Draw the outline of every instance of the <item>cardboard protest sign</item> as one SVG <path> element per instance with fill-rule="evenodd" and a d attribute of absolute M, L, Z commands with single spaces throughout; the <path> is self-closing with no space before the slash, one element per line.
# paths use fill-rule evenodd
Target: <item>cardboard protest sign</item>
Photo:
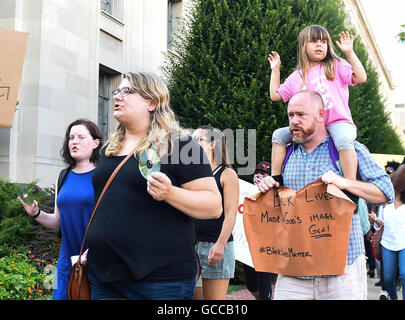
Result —
<path fill-rule="evenodd" d="M 244 227 L 255 269 L 260 271 L 292 276 L 335 275 L 344 274 L 346 263 L 348 244 L 352 215 L 356 205 L 341 191 L 332 185 L 327 185 L 319 180 L 305 186 L 297 192 L 287 187 L 274 188 L 264 194 L 258 194 L 254 197 L 245 198 L 243 217 Z"/>
<path fill-rule="evenodd" d="M 19 32 L 0 28 L 0 39 L 1 43 L 0 48 L 0 126 L 10 128 L 12 127 L 16 106 L 22 73 L 28 37 L 28 33 Z"/>
<path fill-rule="evenodd" d="M 235 259 L 249 266 L 253 267 L 253 264 L 250 252 L 248 243 L 246 237 L 243 222 L 243 215 L 244 203 L 245 197 L 248 197 L 257 194 L 258 190 L 255 185 L 245 181 L 239 178 L 239 203 L 234 227 L 233 232 Z"/>

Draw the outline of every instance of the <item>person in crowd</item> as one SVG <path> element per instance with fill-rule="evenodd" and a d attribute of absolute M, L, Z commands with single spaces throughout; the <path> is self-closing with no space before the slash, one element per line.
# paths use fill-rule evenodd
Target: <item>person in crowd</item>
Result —
<path fill-rule="evenodd" d="M 67 300 L 67 290 L 72 267 L 71 262 L 71 256 L 78 255 L 80 250 L 84 234 L 93 209 L 94 193 L 92 182 L 92 177 L 99 158 L 99 152 L 102 145 L 102 134 L 96 124 L 88 120 L 80 119 L 73 122 L 67 127 L 61 153 L 62 158 L 67 166 L 66 174 L 62 186 L 58 190 L 58 182 L 55 186 L 55 208 L 53 213 L 46 213 L 39 207 L 38 203 L 35 199 L 32 204 L 26 203 L 19 196 L 17 199 L 23 206 L 27 214 L 34 218 L 39 223 L 48 228 L 61 231 L 62 241 L 57 266 L 53 295 L 53 300 Z"/>
<path fill-rule="evenodd" d="M 389 296 L 386 286 L 385 286 L 383 274 L 384 274 L 384 268 L 382 258 L 380 262 L 379 260 L 379 281 L 374 285 L 376 286 L 380 286 L 381 288 L 380 296 L 380 300 L 387 300 Z M 398 162 L 394 161 L 388 161 L 384 168 L 387 174 L 391 176 L 398 168 L 400 164 Z M 381 212 L 383 208 L 382 206 L 373 205 L 370 210 L 370 214 L 373 214 L 377 217 L 381 216 Z M 376 231 L 374 227 L 374 225 L 372 225 L 372 232 Z M 372 223 L 374 222 L 370 215 L 370 219 Z M 370 244 L 370 251 L 371 249 L 371 242 Z M 372 258 L 376 259 L 371 255 Z M 371 234 L 370 237 L 371 239 Z"/>
<path fill-rule="evenodd" d="M 381 263 L 382 277 L 384 285 L 391 300 L 398 300 L 396 286 L 398 268 L 399 270 L 399 278 L 401 279 L 403 291 L 403 298 L 405 301 L 405 294 L 404 290 L 405 286 L 405 190 L 400 192 L 395 188 L 395 201 L 383 207 L 378 216 L 373 212 L 369 215 L 373 222 L 374 220 L 376 230 L 384 226 L 381 242 L 382 259 Z M 392 162 L 388 162 L 385 169 L 391 176 L 399 166 L 399 163 Z"/>
<path fill-rule="evenodd" d="M 401 191 L 405 190 L 405 158 L 404 156 L 403 162 L 393 174 L 391 174 L 391 179 L 395 189 L 400 192 L 403 192 Z"/>
<path fill-rule="evenodd" d="M 301 31 L 298 38 L 298 60 L 296 69 L 280 86 L 280 72 L 281 60 L 277 52 L 270 53 L 268 58 L 272 72 L 270 82 L 270 96 L 273 101 L 287 101 L 296 93 L 304 89 L 317 91 L 323 97 L 325 106 L 324 117 L 327 129 L 334 142 L 339 153 L 341 167 L 345 177 L 354 180 L 356 179 L 356 166 L 357 162 L 354 142 L 357 134 L 348 103 L 349 99 L 349 87 L 366 81 L 367 77 L 365 70 L 353 49 L 353 37 L 348 31 L 339 33 L 339 39 L 336 44 L 346 57 L 347 61 L 337 56 L 329 33 L 325 28 L 319 25 L 310 25 Z M 291 142 L 291 135 L 287 127 L 274 131 L 272 139 L 272 175 L 280 174 L 286 153 L 286 145 Z"/>
<path fill-rule="evenodd" d="M 376 267 L 376 260 L 374 256 L 372 254 L 371 241 L 371 237 L 374 231 L 375 231 L 372 225 L 370 225 L 370 229 L 368 231 L 364 236 L 364 240 L 365 252 L 367 260 L 368 270 L 367 274 L 370 278 L 374 278 L 375 277 Z M 372 206 L 367 205 L 367 209 Z M 369 212 L 371 213 L 371 207 Z"/>
<path fill-rule="evenodd" d="M 87 233 L 88 255 L 87 261 L 92 299 L 167 300 L 175 300 L 192 299 L 197 271 L 194 230 L 191 218 L 208 219 L 218 218 L 222 213 L 221 196 L 216 185 L 208 159 L 201 147 L 179 126 L 174 114 L 169 105 L 170 97 L 165 83 L 153 73 L 141 72 L 130 72 L 125 74 L 118 88 L 112 94 L 114 101 L 114 117 L 119 123 L 117 130 L 110 138 L 102 149 L 98 165 L 92 177 L 96 200 L 100 194 L 112 172 L 127 155 L 134 154 L 120 169 L 102 199 Z M 142 165 L 147 165 L 148 170 L 142 171 L 140 159 L 146 156 L 147 161 Z M 160 160 L 160 170 L 157 170 L 159 163 L 149 156 L 154 152 Z"/>
<path fill-rule="evenodd" d="M 379 269 L 379 281 L 374 284 L 377 287 L 381 287 L 380 293 L 379 300 L 387 300 L 389 297 L 387 289 L 384 282 L 383 269 L 383 263 L 382 258 L 380 261 L 376 259 L 375 258 L 375 262 L 377 269 L 378 271 Z M 378 217 L 379 216 L 381 216 L 382 206 L 378 206 L 374 205 L 371 210 L 369 214 L 374 214 Z M 372 226 L 372 232 L 375 232 L 376 230 L 374 227 L 374 221 L 373 221 L 370 216 L 369 220 L 370 219 Z M 370 246 L 371 248 L 371 244 L 370 242 Z M 372 248 L 369 249 L 372 250 Z M 371 234 L 370 237 L 371 239 Z"/>
<path fill-rule="evenodd" d="M 197 242 L 196 249 L 199 265 L 199 275 L 202 279 L 202 295 L 204 300 L 225 300 L 229 284 L 229 280 L 234 277 L 235 265 L 235 257 L 232 231 L 235 223 L 239 197 L 239 187 L 238 176 L 231 166 L 228 155 L 226 141 L 226 136 L 218 129 L 211 126 L 200 126 L 192 135 L 204 150 L 208 157 L 209 161 L 216 183 L 222 197 L 223 212 L 218 219 L 209 219 L 203 220 L 197 219 L 193 219 Z"/>
<path fill-rule="evenodd" d="M 398 169 L 401 164 L 399 162 L 395 161 L 388 161 L 384 167 L 387 174 L 391 176 L 391 174 L 393 174 Z"/>
<path fill-rule="evenodd" d="M 298 93 L 291 98 L 288 105 L 289 128 L 294 142 L 291 154 L 283 170 L 284 185 L 295 190 L 299 190 L 306 185 L 319 179 L 328 184 L 332 184 L 341 189 L 367 201 L 378 204 L 391 203 L 394 198 L 393 188 L 389 177 L 384 171 L 374 160 L 365 146 L 355 141 L 355 149 L 357 153 L 358 165 L 357 180 L 344 178 L 334 166 L 328 148 L 329 137 L 325 124 L 325 115 L 323 99 L 316 91 L 306 90 Z M 364 250 L 364 243 L 359 214 L 353 214 L 350 230 L 345 273 L 344 275 L 317 276 L 315 273 L 313 277 L 296 277 L 279 275 L 276 283 L 274 299 L 360 299 L 367 299 L 367 274 Z M 280 185 L 269 175 L 259 185 L 259 191 L 265 193 Z"/>
<path fill-rule="evenodd" d="M 277 276 L 276 274 L 265 272 L 259 272 L 254 269 L 248 265 L 244 264 L 244 272 L 246 284 L 247 288 L 252 295 L 258 300 L 270 300 L 272 297 L 272 287 L 275 283 Z M 257 165 L 253 175 L 253 181 L 256 186 L 258 186 L 264 177 L 271 175 L 271 164 L 268 162 L 259 162 Z"/>

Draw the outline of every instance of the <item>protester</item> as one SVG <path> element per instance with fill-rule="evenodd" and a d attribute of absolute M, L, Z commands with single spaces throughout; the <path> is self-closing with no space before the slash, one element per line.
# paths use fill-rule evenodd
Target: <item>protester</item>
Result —
<path fill-rule="evenodd" d="M 383 269 L 383 263 L 382 259 L 379 261 L 375 258 L 377 270 L 379 270 L 379 281 L 374 284 L 377 287 L 381 287 L 380 293 L 379 300 L 386 300 L 390 297 L 389 296 L 387 289 L 384 282 Z M 370 212 L 370 214 L 376 214 L 377 217 L 381 216 L 381 213 L 383 206 L 373 206 L 373 208 Z M 372 224 L 372 228 L 373 232 L 375 232 L 374 223 L 370 216 L 370 219 Z"/>
<path fill-rule="evenodd" d="M 380 300 L 387 300 L 389 295 L 386 286 L 384 282 L 384 266 L 382 258 L 380 262 L 379 260 L 379 273 L 380 279 L 376 284 L 375 282 L 375 286 L 381 286 L 380 296 Z M 384 168 L 387 174 L 391 177 L 393 173 L 397 170 L 400 164 L 398 162 L 394 161 L 388 161 Z M 375 217 L 380 217 L 382 213 L 381 213 L 383 209 L 383 206 L 379 206 L 373 205 L 371 209 L 370 214 L 375 214 L 377 216 Z M 372 229 L 372 233 L 376 231 L 373 224 Z M 372 223 L 374 222 L 370 215 L 370 219 Z M 371 242 L 370 244 L 370 251 L 371 249 Z M 371 256 L 373 257 L 369 259 L 372 261 L 371 259 L 375 257 Z M 366 249 L 367 251 L 367 247 L 366 245 Z"/>
<path fill-rule="evenodd" d="M 87 235 L 88 253 L 88 267 L 92 299 L 108 299 L 155 300 L 160 299 L 175 300 L 192 299 L 196 275 L 196 263 L 194 230 L 191 218 L 218 218 L 222 212 L 220 195 L 207 158 L 201 147 L 180 128 L 169 105 L 169 92 L 163 81 L 152 73 L 130 72 L 125 75 L 117 90 L 113 90 L 114 108 L 113 116 L 119 121 L 118 128 L 101 151 L 99 163 L 94 173 L 93 184 L 97 199 L 113 171 L 128 154 L 134 154 L 122 167 L 106 192 L 95 214 Z M 157 173 L 157 163 L 148 158 L 147 165 L 153 173 L 145 177 L 141 174 L 139 159 L 147 154 L 151 155 L 153 149 L 160 159 L 160 171 Z"/>
<path fill-rule="evenodd" d="M 400 192 L 403 192 L 401 191 L 405 190 L 405 156 L 402 163 L 395 172 L 391 175 L 391 179 L 395 189 Z"/>
<path fill-rule="evenodd" d="M 289 160 L 285 165 L 283 171 L 284 185 L 297 191 L 306 185 L 320 178 L 325 184 L 333 184 L 338 188 L 373 203 L 391 203 L 394 197 L 393 188 L 388 175 L 375 162 L 365 146 L 355 141 L 355 148 L 358 159 L 358 170 L 357 175 L 360 181 L 342 177 L 332 163 L 328 148 L 329 136 L 325 126 L 323 98 L 314 91 L 306 90 L 298 93 L 291 98 L 288 105 L 289 128 L 293 138 L 294 144 Z M 363 235 L 359 215 L 354 213 L 351 223 L 347 257 L 347 264 L 344 275 L 335 275 L 316 277 L 295 277 L 279 275 L 276 283 L 274 299 L 367 299 L 367 279 Z M 263 179 L 259 186 L 259 190 L 264 193 L 280 185 L 269 175 Z"/>
<path fill-rule="evenodd" d="M 368 232 L 364 235 L 364 239 L 365 253 L 367 260 L 368 270 L 367 274 L 370 278 L 374 278 L 375 277 L 376 267 L 376 260 L 372 253 L 371 241 L 371 237 L 374 231 L 375 231 L 373 227 L 371 226 Z"/>
<path fill-rule="evenodd" d="M 336 43 L 339 48 L 345 55 L 348 62 L 336 55 L 330 35 L 324 27 L 317 25 L 311 25 L 301 31 L 298 38 L 298 60 L 296 69 L 280 86 L 280 70 L 281 62 L 279 54 L 273 51 L 268 58 L 271 66 L 270 95 L 273 101 L 287 101 L 296 93 L 304 89 L 317 91 L 322 96 L 326 107 L 324 113 L 325 125 L 339 152 L 340 162 L 345 177 L 354 180 L 356 179 L 356 168 L 357 162 L 355 149 L 353 143 L 356 137 L 356 127 L 353 121 L 348 103 L 349 99 L 348 85 L 352 86 L 366 81 L 367 77 L 365 70 L 353 49 L 353 36 L 346 32 L 341 32 Z M 274 130 L 272 141 L 272 175 L 281 174 L 282 164 L 286 154 L 286 145 L 292 140 L 288 127 Z"/>
<path fill-rule="evenodd" d="M 68 168 L 67 174 L 59 191 L 57 182 L 55 186 L 55 206 L 54 213 L 46 213 L 39 207 L 38 203 L 35 199 L 33 204 L 27 204 L 21 198 L 17 198 L 28 214 L 33 217 L 35 221 L 48 228 L 61 231 L 62 238 L 60 251 L 58 259 L 56 275 L 56 284 L 53 291 L 53 300 L 67 300 L 67 289 L 72 268 L 71 261 L 71 256 L 79 254 L 83 238 L 93 207 L 94 193 L 92 183 L 92 177 L 99 158 L 99 152 L 102 145 L 102 135 L 97 125 L 88 120 L 80 119 L 71 123 L 68 127 L 65 134 L 65 139 L 61 151 L 61 155 Z"/>
<path fill-rule="evenodd" d="M 391 176 L 391 174 L 393 174 L 398 169 L 401 164 L 399 162 L 395 161 L 388 161 L 384 167 L 387 174 Z"/>
<path fill-rule="evenodd" d="M 207 154 L 216 183 L 222 197 L 223 211 L 219 219 L 209 219 L 203 220 L 197 219 L 193 219 L 197 240 L 196 249 L 198 257 L 199 267 L 199 272 L 202 280 L 203 300 L 225 300 L 230 278 L 234 278 L 235 264 L 235 257 L 232 231 L 235 223 L 239 197 L 239 187 L 238 176 L 231 166 L 228 155 L 225 136 L 219 129 L 208 126 L 201 126 L 192 134 Z"/>
<path fill-rule="evenodd" d="M 381 242 L 382 259 L 381 263 L 383 276 L 383 282 L 388 292 L 390 299 L 397 300 L 396 282 L 397 278 L 397 271 L 399 266 L 399 278 L 401 279 L 403 291 L 403 298 L 405 301 L 405 294 L 404 290 L 405 286 L 405 205 L 405 190 L 401 192 L 395 189 L 395 198 L 394 202 L 387 205 L 382 208 L 380 215 L 377 216 L 374 212 L 370 214 L 370 218 L 375 222 L 375 228 L 376 230 L 384 226 Z M 392 175 L 399 166 L 400 163 L 390 162 L 385 166 L 387 173 Z"/>
<path fill-rule="evenodd" d="M 265 272 L 259 272 L 254 269 L 248 265 L 243 264 L 246 286 L 250 293 L 258 300 L 270 300 L 272 297 L 272 287 L 275 283 L 277 276 L 276 274 Z M 253 176 L 254 185 L 258 186 L 264 177 L 271 175 L 271 164 L 268 162 L 260 162 L 256 167 Z"/>

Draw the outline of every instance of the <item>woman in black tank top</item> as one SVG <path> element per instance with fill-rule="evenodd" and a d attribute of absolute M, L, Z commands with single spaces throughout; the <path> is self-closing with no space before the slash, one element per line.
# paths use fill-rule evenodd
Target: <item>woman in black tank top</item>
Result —
<path fill-rule="evenodd" d="M 197 286 L 194 299 L 214 300 L 216 299 L 225 300 L 230 278 L 234 277 L 235 261 L 232 232 L 235 222 L 239 197 L 239 185 L 237 173 L 232 169 L 228 159 L 225 136 L 220 130 L 209 126 L 202 126 L 197 129 L 193 135 L 207 154 L 217 185 L 222 197 L 223 212 L 218 219 L 199 220 L 193 219 L 197 241 L 196 249 L 199 262 L 199 271 L 197 277 L 201 276 L 202 280 L 202 292 Z"/>

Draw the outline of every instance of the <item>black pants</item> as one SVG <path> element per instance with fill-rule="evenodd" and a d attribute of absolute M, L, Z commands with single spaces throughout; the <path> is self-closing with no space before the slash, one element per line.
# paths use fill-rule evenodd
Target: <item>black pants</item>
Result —
<path fill-rule="evenodd" d="M 260 300 L 270 300 L 272 293 L 272 282 L 277 275 L 272 273 L 262 272 L 258 272 L 253 268 L 249 266 L 244 264 L 244 270 L 247 289 L 252 293 L 258 291 L 259 291 L 259 296 Z"/>
<path fill-rule="evenodd" d="M 371 242 L 366 239 L 366 235 L 364 238 L 364 240 L 365 250 L 367 258 L 367 262 L 369 266 L 369 271 L 375 272 L 376 266 L 376 262 L 374 257 L 372 254 Z"/>

